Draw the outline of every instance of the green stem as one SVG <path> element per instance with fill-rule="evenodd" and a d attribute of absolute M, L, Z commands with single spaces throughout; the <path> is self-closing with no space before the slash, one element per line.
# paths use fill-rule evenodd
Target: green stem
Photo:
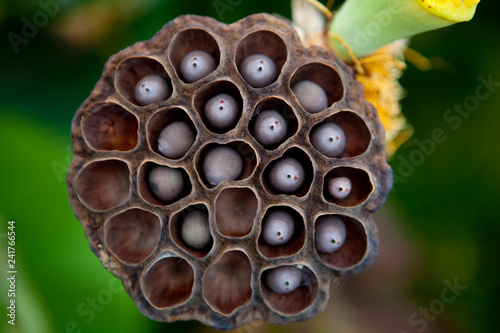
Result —
<path fill-rule="evenodd" d="M 473 17 L 479 0 L 347 0 L 335 15 L 329 27 L 330 39 L 333 47 L 344 59 L 349 59 L 348 53 L 341 40 L 347 44 L 356 57 L 362 57 L 369 54 L 383 46 L 399 39 L 409 37 L 419 33 L 448 26 L 458 22 L 468 21 Z"/>

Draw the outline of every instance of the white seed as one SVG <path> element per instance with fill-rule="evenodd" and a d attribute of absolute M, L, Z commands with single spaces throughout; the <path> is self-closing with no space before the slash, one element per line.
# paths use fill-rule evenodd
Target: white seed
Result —
<path fill-rule="evenodd" d="M 162 155 L 168 158 L 179 158 L 183 156 L 190 148 L 194 142 L 196 135 L 195 131 L 188 125 L 184 122 L 176 121 L 166 126 L 160 133 L 158 140 L 158 149 Z"/>
<path fill-rule="evenodd" d="M 184 181 L 183 176 L 181 171 L 165 166 L 156 166 L 150 170 L 148 181 L 149 180 L 150 189 L 157 198 L 164 201 L 171 201 L 175 200 L 179 198 L 183 190 L 184 186 Z"/>
<path fill-rule="evenodd" d="M 280 142 L 286 137 L 287 131 L 287 124 L 283 117 L 277 112 L 272 110 L 267 110 L 262 112 L 256 116 L 256 120 L 254 126 L 254 136 L 258 142 L 264 145 L 272 145 L 276 144 Z"/>
<path fill-rule="evenodd" d="M 266 86 L 273 82 L 277 79 L 278 75 L 278 71 L 276 66 L 273 60 L 267 56 L 262 54 L 254 54 L 245 58 L 242 62 L 239 69 L 244 79 L 252 86 L 258 88 Z"/>
<path fill-rule="evenodd" d="M 170 88 L 167 82 L 164 78 L 159 75 L 154 74 L 152 75 L 148 75 L 142 78 L 137 84 L 135 88 L 135 98 L 138 103 L 143 106 L 160 101 L 167 99 L 171 92 Z"/>
<path fill-rule="evenodd" d="M 307 111 L 311 113 L 316 113 L 325 110 L 328 106 L 328 98 L 326 93 L 324 89 L 319 85 L 314 82 L 307 80 L 303 80 L 295 84 L 292 88 L 293 93 L 294 93 L 302 107 Z"/>
<path fill-rule="evenodd" d="M 344 132 L 341 127 L 333 123 L 328 122 L 320 125 L 315 129 L 313 131 L 311 135 L 311 142 L 314 147 L 319 151 L 325 155 L 329 157 L 337 157 L 341 155 L 344 151 L 346 147 L 346 137 Z"/>
<path fill-rule="evenodd" d="M 304 169 L 302 165 L 295 159 L 291 158 L 284 158 L 277 161 L 272 167 L 269 173 L 269 180 L 272 187 L 279 191 L 287 193 L 292 193 L 300 188 L 304 181 Z"/>
<path fill-rule="evenodd" d="M 231 127 L 235 125 L 238 119 L 239 113 L 240 115 L 238 103 L 235 98 L 228 94 L 223 93 L 215 96 L 208 100 L 204 108 L 204 113 L 207 120 L 210 125 L 217 129 L 223 130 Z"/>
<path fill-rule="evenodd" d="M 263 222 L 262 235 L 265 242 L 270 245 L 281 245 L 286 243 L 292 238 L 294 231 L 294 221 L 292 216 L 288 212 L 281 210 L 276 210 L 266 215 Z"/>
<path fill-rule="evenodd" d="M 351 192 L 352 186 L 351 181 L 346 177 L 338 177 L 331 179 L 328 183 L 328 190 L 330 194 L 334 197 L 338 199 L 343 199 L 347 197 Z"/>
<path fill-rule="evenodd" d="M 302 274 L 301 270 L 295 267 L 291 266 L 282 266 L 270 270 L 267 275 L 266 280 L 267 285 L 273 292 L 281 294 L 287 294 L 297 289 L 300 285 L 302 281 Z"/>
<path fill-rule="evenodd" d="M 184 242 L 189 246 L 196 249 L 202 249 L 206 247 L 210 242 L 212 238 L 209 230 L 208 221 L 208 214 L 204 212 L 198 211 L 194 211 L 187 214 L 182 222 L 181 229 L 181 237 Z"/>
<path fill-rule="evenodd" d="M 216 69 L 216 63 L 213 57 L 208 53 L 204 51 L 198 50 L 189 52 L 181 61 L 180 70 L 183 77 L 186 82 L 191 83 L 196 81 L 206 76 L 210 73 Z"/>
<path fill-rule="evenodd" d="M 206 179 L 211 185 L 215 186 L 224 180 L 236 180 L 240 175 L 243 169 L 243 161 L 240 155 L 232 149 L 228 147 L 221 146 L 211 149 L 207 154 L 203 162 L 203 169 Z"/>
<path fill-rule="evenodd" d="M 316 232 L 315 230 L 316 246 L 318 251 L 326 253 L 331 253 L 337 250 L 344 244 L 346 237 L 346 228 L 344 222 L 339 217 L 335 216 L 324 216 L 319 218 L 316 223 Z"/>

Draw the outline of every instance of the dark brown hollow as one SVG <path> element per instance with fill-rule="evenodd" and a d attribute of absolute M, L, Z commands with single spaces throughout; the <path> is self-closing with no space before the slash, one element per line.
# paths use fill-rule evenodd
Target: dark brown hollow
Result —
<path fill-rule="evenodd" d="M 278 74 L 278 79 L 282 68 L 287 59 L 288 50 L 286 45 L 282 38 L 274 32 L 269 30 L 259 30 L 249 34 L 242 39 L 238 45 L 235 57 L 236 65 L 239 67 L 242 61 L 247 57 L 253 54 L 263 54 L 271 58 L 274 62 L 276 66 Z"/>
<path fill-rule="evenodd" d="M 279 113 L 283 117 L 287 124 L 287 134 L 285 138 L 280 142 L 276 144 L 272 145 L 263 145 L 260 143 L 264 148 L 269 149 L 274 149 L 276 148 L 291 137 L 297 132 L 298 126 L 298 121 L 296 116 L 291 107 L 284 100 L 277 98 L 273 97 L 269 97 L 260 101 L 257 105 L 255 109 L 254 114 L 252 118 L 249 123 L 249 129 L 250 133 L 254 136 L 254 126 L 255 120 L 259 115 L 262 111 L 273 110 Z"/>
<path fill-rule="evenodd" d="M 136 117 L 119 105 L 112 103 L 95 103 L 83 112 L 87 115 L 82 118 L 82 132 L 90 147 L 96 150 L 110 151 L 114 150 L 123 151 L 128 151 L 133 149 L 137 146 L 138 138 L 138 121 Z"/>
<path fill-rule="evenodd" d="M 303 276 L 301 284 L 296 290 L 287 294 L 280 294 L 272 291 L 266 284 L 266 277 L 270 269 L 264 271 L 261 276 L 260 283 L 263 297 L 266 304 L 275 311 L 282 315 L 291 316 L 301 313 L 314 303 L 318 296 L 318 280 L 316 276 L 308 267 L 304 266 L 298 267 L 296 268 L 300 268 Z"/>
<path fill-rule="evenodd" d="M 176 107 L 172 107 L 163 109 L 153 114 L 150 119 L 147 123 L 147 138 L 150 149 L 164 158 L 168 158 L 161 154 L 158 148 L 158 139 L 161 132 L 164 128 L 175 121 L 179 121 L 183 122 L 193 129 L 194 133 L 197 133 L 197 130 L 192 120 L 183 109 Z M 186 155 L 179 157 L 182 158 Z"/>
<path fill-rule="evenodd" d="M 121 213 L 112 217 L 104 225 L 105 243 L 109 250 L 122 262 L 128 265 L 135 265 L 140 263 L 150 255 L 157 245 L 161 234 L 161 223 L 158 217 L 154 214 L 140 209 L 134 208 Z"/>
<path fill-rule="evenodd" d="M 118 160 L 101 161 L 93 162 L 84 167 L 77 176 L 75 183 L 75 191 L 81 202 L 91 210 L 100 211 L 108 210 L 116 207 L 126 201 L 129 196 L 130 188 L 130 172 L 126 163 Z"/>
<path fill-rule="evenodd" d="M 206 206 L 202 204 L 193 205 L 186 208 L 180 212 L 174 215 L 170 221 L 170 234 L 174 242 L 181 248 L 188 253 L 196 257 L 200 258 L 204 257 L 209 253 L 213 246 L 213 240 L 204 248 L 200 250 L 193 248 L 189 246 L 182 240 L 181 233 L 181 225 L 184 219 L 190 212 L 195 211 L 199 211 L 204 212 L 209 216 L 208 210 Z"/>
<path fill-rule="evenodd" d="M 290 256 L 297 253 L 304 247 L 306 234 L 304 220 L 301 214 L 291 207 L 279 205 L 271 207 L 267 210 L 263 220 L 265 220 L 265 216 L 276 210 L 283 210 L 290 213 L 294 221 L 294 232 L 291 239 L 286 244 L 280 245 L 270 245 L 265 242 L 261 233 L 258 242 L 258 248 L 263 255 L 269 258 L 274 258 Z"/>
<path fill-rule="evenodd" d="M 314 169 L 309 155 L 305 153 L 301 148 L 293 147 L 286 151 L 282 156 L 277 158 L 267 165 L 263 173 L 262 178 L 262 182 L 267 192 L 273 195 L 278 195 L 282 194 L 282 193 L 273 188 L 269 180 L 269 176 L 270 170 L 275 163 L 280 159 L 290 157 L 295 159 L 303 166 L 304 170 L 305 179 L 302 185 L 295 193 L 291 194 L 298 197 L 302 197 L 306 195 L 309 191 L 311 187 L 312 182 L 314 178 Z"/>
<path fill-rule="evenodd" d="M 186 82 L 180 70 L 180 65 L 184 56 L 190 52 L 200 50 L 209 53 L 214 59 L 217 67 L 220 61 L 220 50 L 217 42 L 210 33 L 201 29 L 191 28 L 179 32 L 173 39 L 169 47 L 169 54 L 170 60 L 179 78 L 185 82 Z"/>
<path fill-rule="evenodd" d="M 226 146 L 232 149 L 238 153 L 242 157 L 243 163 L 243 169 L 240 175 L 236 181 L 246 179 L 251 176 L 254 172 L 257 165 L 257 157 L 256 153 L 252 147 L 245 142 L 241 141 L 233 141 L 223 145 L 215 143 L 211 143 L 207 145 L 202 148 L 200 153 L 195 157 L 195 166 L 199 176 L 205 186 L 209 187 L 215 187 L 209 183 L 205 176 L 203 168 L 203 162 L 208 152 L 212 149 L 216 147 L 222 146 Z"/>
<path fill-rule="evenodd" d="M 238 88 L 232 82 L 226 81 L 216 81 L 206 85 L 196 92 L 194 99 L 194 106 L 196 111 L 200 116 L 204 123 L 207 128 L 213 132 L 218 133 L 223 133 L 227 132 L 236 127 L 237 123 L 232 127 L 225 129 L 217 129 L 210 125 L 206 118 L 204 113 L 204 109 L 205 105 L 209 99 L 219 94 L 225 93 L 230 95 L 235 98 L 238 103 L 239 109 L 239 114 L 238 119 L 241 118 L 241 114 L 243 109 L 243 100 L 241 96 L 241 93 Z"/>
<path fill-rule="evenodd" d="M 194 272 L 191 266 L 182 258 L 173 256 L 164 258 L 157 261 L 151 266 L 147 270 L 141 278 L 141 287 L 145 297 L 151 305 L 157 308 L 169 308 L 179 306 L 188 300 L 191 294 L 194 282 Z"/>
<path fill-rule="evenodd" d="M 144 77 L 148 75 L 155 74 L 165 78 L 172 92 L 172 83 L 163 65 L 156 60 L 148 57 L 140 57 L 133 57 L 123 60 L 118 66 L 116 70 L 115 81 L 115 86 L 119 94 L 126 100 L 140 107 L 141 105 L 135 100 L 135 88 L 138 82 Z"/>
<path fill-rule="evenodd" d="M 322 122 L 314 126 L 311 131 L 311 135 L 319 125 L 328 122 L 334 123 L 341 127 L 345 134 L 346 138 L 346 147 L 343 153 L 337 158 L 355 157 L 360 155 L 367 151 L 371 141 L 371 136 L 369 128 L 362 118 L 352 111 L 341 111 L 327 118 Z"/>
<path fill-rule="evenodd" d="M 328 107 L 332 106 L 332 104 L 339 101 L 344 97 L 344 86 L 341 78 L 337 71 L 328 65 L 321 63 L 308 63 L 297 69 L 291 78 L 290 85 L 290 89 L 297 83 L 304 80 L 308 80 L 314 82 L 322 87 L 325 91 L 328 97 Z"/>
<path fill-rule="evenodd" d="M 151 190 L 148 178 L 149 177 L 149 173 L 153 167 L 158 166 L 158 164 L 151 162 L 145 162 L 140 168 L 138 174 L 138 188 L 140 196 L 147 202 L 151 204 L 159 206 L 163 206 L 171 204 L 178 201 L 187 196 L 191 193 L 192 189 L 192 185 L 187 172 L 182 168 L 174 168 L 182 172 L 183 177 L 184 185 L 183 191 L 180 196 L 175 200 L 166 202 L 157 198 Z"/>
<path fill-rule="evenodd" d="M 258 208 L 259 203 L 255 193 L 250 188 L 225 188 L 219 195 L 216 200 L 215 209 L 215 217 L 217 229 L 222 234 L 229 237 L 243 237 L 250 233 L 253 227 Z"/>
<path fill-rule="evenodd" d="M 346 238 L 341 248 L 331 253 L 324 253 L 316 250 L 322 262 L 327 266 L 334 269 L 342 271 L 353 267 L 360 263 L 364 257 L 367 249 L 367 234 L 362 224 L 354 218 L 342 215 L 337 215 L 344 222 L 346 229 Z"/>
<path fill-rule="evenodd" d="M 242 251 L 229 251 L 224 254 L 219 261 L 209 267 L 206 271 L 203 277 L 203 294 L 208 304 L 215 310 L 223 314 L 228 315 L 232 313 L 238 308 L 245 305 L 250 301 L 252 296 L 251 282 L 252 268 L 249 258 Z"/>
<path fill-rule="evenodd" d="M 338 167 L 329 171 L 325 177 L 323 185 L 323 194 L 326 200 L 328 201 L 344 207 L 352 207 L 357 206 L 365 202 L 369 196 L 373 191 L 373 185 L 367 172 L 361 169 L 349 167 Z M 343 199 L 337 199 L 330 194 L 328 188 L 328 182 L 332 179 L 337 177 L 347 177 L 351 182 L 352 186 L 351 191 L 347 197 Z"/>

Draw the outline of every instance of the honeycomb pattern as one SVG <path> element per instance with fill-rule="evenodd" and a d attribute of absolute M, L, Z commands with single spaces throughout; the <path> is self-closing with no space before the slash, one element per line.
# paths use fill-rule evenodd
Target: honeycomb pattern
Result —
<path fill-rule="evenodd" d="M 391 186 L 392 173 L 385 161 L 383 128 L 373 107 L 364 100 L 363 92 L 351 69 L 326 50 L 319 48 L 304 49 L 292 27 L 281 19 L 265 14 L 256 14 L 228 26 L 207 17 L 182 16 L 165 25 L 151 40 L 137 43 L 110 58 L 94 90 L 76 113 L 72 125 L 73 159 L 67 179 L 70 202 L 84 229 L 92 250 L 107 269 L 120 279 L 141 312 L 156 321 L 197 320 L 219 329 L 235 329 L 258 319 L 280 324 L 312 318 L 327 307 L 331 283 L 340 277 L 362 271 L 372 262 L 377 250 L 377 234 L 370 215 L 382 205 Z M 241 64 L 246 57 L 256 53 L 268 56 L 276 64 L 277 78 L 263 88 L 250 85 L 241 74 Z M 208 122 L 203 110 L 208 100 L 221 93 L 229 94 L 236 102 L 238 119 L 227 128 L 216 128 Z M 346 145 L 340 157 L 328 157 L 312 145 L 311 135 L 324 123 L 335 123 L 345 132 Z M 329 254 L 317 250 L 316 222 L 334 216 L 345 224 L 345 240 L 339 249 Z M 326 92 L 329 107 L 318 113 L 307 112 L 291 89 L 296 83 L 305 80 L 313 81 Z M 296 159 L 304 171 L 303 181 L 297 189 L 285 191 L 273 187 L 272 168 L 286 158 Z M 286 122 L 286 135 L 275 143 L 261 144 L 256 134 L 256 121 L 264 110 L 275 110 Z M 181 67 L 182 59 L 191 51 L 204 51 L 214 58 L 216 68 L 196 82 L 186 82 Z M 207 155 L 219 148 L 229 148 L 242 162 L 241 171 L 232 178 L 214 184 L 208 174 L 225 170 L 226 164 L 206 165 Z M 263 221 L 275 212 L 284 212 L 290 216 L 292 231 L 285 243 L 272 245 L 263 238 Z M 149 75 L 157 75 L 165 87 L 161 99 L 149 104 L 139 103 L 134 92 L 138 81 Z M 301 276 L 297 288 L 287 293 L 279 293 L 267 282 L 276 267 L 290 267 Z M 351 193 L 342 200 L 328 192 L 329 181 L 337 177 L 348 177 L 352 183 Z M 178 149 L 172 154 L 164 152 L 173 141 Z M 198 223 L 208 216 L 208 227 Z M 187 233 L 183 228 L 186 223 L 193 224 Z M 161 170 L 163 176 L 155 176 L 152 170 Z"/>

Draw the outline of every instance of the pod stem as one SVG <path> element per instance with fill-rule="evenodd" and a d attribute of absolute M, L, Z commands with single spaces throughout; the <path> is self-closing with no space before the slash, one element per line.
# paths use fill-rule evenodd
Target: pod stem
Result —
<path fill-rule="evenodd" d="M 469 21 L 474 15 L 479 0 L 347 0 L 335 15 L 329 27 L 330 40 L 333 47 L 340 56 L 351 61 L 353 53 L 355 57 L 362 57 L 371 53 L 383 46 L 396 40 L 408 37 L 424 32 L 448 26 L 458 22 Z M 350 48 L 352 54 L 347 51 L 345 44 Z"/>

